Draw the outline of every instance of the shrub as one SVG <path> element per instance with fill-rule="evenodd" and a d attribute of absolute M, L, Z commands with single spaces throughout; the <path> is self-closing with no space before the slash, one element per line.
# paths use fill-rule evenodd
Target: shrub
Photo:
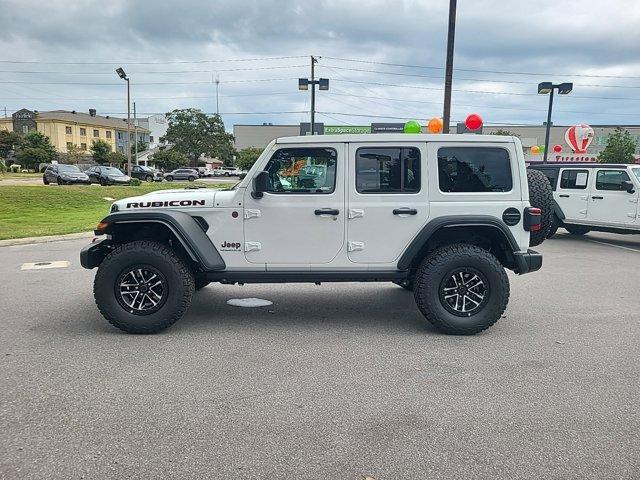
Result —
<path fill-rule="evenodd" d="M 0 173 L 2 173 L 6 172 L 7 168 L 3 160 L 0 160 Z"/>
<path fill-rule="evenodd" d="M 141 181 L 140 180 L 136 178 L 132 178 L 130 184 L 133 186 L 137 186 L 141 185 Z"/>

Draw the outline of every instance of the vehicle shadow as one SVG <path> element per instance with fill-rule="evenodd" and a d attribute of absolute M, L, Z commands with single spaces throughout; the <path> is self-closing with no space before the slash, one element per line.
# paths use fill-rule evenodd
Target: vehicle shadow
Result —
<path fill-rule="evenodd" d="M 640 234 L 636 235 L 630 234 L 626 235 L 618 234 L 612 234 L 596 232 L 592 232 L 588 233 L 583 236 L 573 235 L 559 231 L 551 240 L 555 240 L 567 242 L 570 241 L 595 241 L 609 244 L 615 246 L 620 246 L 636 250 L 640 252 Z"/>
<path fill-rule="evenodd" d="M 438 333 L 417 309 L 412 293 L 392 284 L 360 284 L 344 283 L 317 286 L 308 284 L 256 285 L 235 286 L 212 284 L 195 294 L 192 305 L 186 315 L 176 324 L 175 328 L 188 329 L 205 326 L 209 328 L 226 328 L 232 326 L 239 326 L 255 329 L 273 329 L 273 327 L 311 330 L 333 328 L 340 330 L 361 329 L 417 333 Z M 228 305 L 226 301 L 233 298 L 259 298 L 272 301 L 273 305 L 266 307 L 248 308 Z"/>

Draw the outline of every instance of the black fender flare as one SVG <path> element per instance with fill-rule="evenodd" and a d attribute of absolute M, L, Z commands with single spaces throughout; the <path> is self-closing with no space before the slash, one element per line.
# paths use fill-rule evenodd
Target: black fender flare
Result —
<path fill-rule="evenodd" d="M 96 230 L 95 234 L 112 233 L 114 225 L 123 224 L 148 223 L 157 223 L 166 226 L 180 242 L 192 259 L 206 271 L 218 271 L 226 269 L 226 264 L 206 233 L 194 217 L 186 213 L 178 211 L 167 210 L 165 211 L 128 212 L 113 213 L 104 218 L 101 223 L 106 226 L 101 230 Z"/>
<path fill-rule="evenodd" d="M 560 219 L 562 222 L 566 217 L 564 213 L 559 205 L 556 201 L 554 198 L 553 203 L 554 212 L 558 219 Z"/>
<path fill-rule="evenodd" d="M 402 254 L 397 265 L 399 270 L 408 270 L 411 266 L 415 257 L 434 234 L 442 229 L 457 227 L 475 227 L 480 226 L 493 228 L 500 232 L 511 248 L 513 253 L 521 251 L 512 233 L 504 222 L 493 216 L 479 215 L 454 215 L 439 217 L 430 221 L 425 225 L 412 241 Z"/>

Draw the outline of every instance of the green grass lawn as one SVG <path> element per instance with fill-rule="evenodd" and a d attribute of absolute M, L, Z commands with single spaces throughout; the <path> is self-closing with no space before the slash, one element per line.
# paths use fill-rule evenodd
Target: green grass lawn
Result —
<path fill-rule="evenodd" d="M 150 192 L 158 189 L 184 188 L 185 184 L 168 184 L 164 182 L 151 184 L 145 183 L 139 186 L 124 186 L 102 187 L 96 185 L 88 186 L 0 186 L 0 240 L 91 231 L 103 217 L 107 215 L 111 202 L 102 197 L 109 197 L 117 200 Z M 228 188 L 230 184 L 226 185 L 220 184 L 214 188 Z"/>
<path fill-rule="evenodd" d="M 23 179 L 42 178 L 43 173 L 18 173 L 8 172 L 0 173 L 0 181 L 7 179 Z"/>

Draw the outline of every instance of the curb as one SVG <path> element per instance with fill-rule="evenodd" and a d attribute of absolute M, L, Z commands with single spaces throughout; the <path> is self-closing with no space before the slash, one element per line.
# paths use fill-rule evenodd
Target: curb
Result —
<path fill-rule="evenodd" d="M 95 236 L 93 232 L 82 232 L 80 233 L 76 233 L 63 235 L 59 235 L 35 237 L 31 237 L 15 239 L 0 240 L 0 247 L 20 245 L 26 245 L 46 243 L 70 240 L 78 239 L 91 238 Z"/>

